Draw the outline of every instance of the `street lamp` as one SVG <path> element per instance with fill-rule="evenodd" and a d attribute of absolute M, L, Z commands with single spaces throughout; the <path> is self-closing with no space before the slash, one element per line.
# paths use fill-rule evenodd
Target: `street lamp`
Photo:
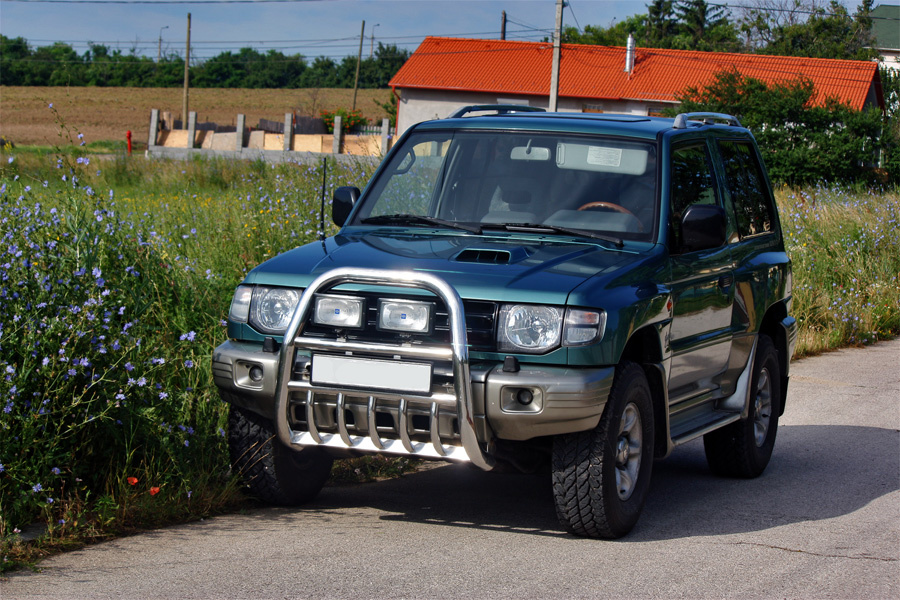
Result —
<path fill-rule="evenodd" d="M 169 26 L 164 26 L 160 28 L 158 42 L 158 48 L 157 63 L 159 63 L 161 59 L 161 49 L 162 35 L 162 31 L 169 28 Z"/>
<path fill-rule="evenodd" d="M 375 24 L 372 29 L 371 37 L 370 54 L 370 58 L 373 57 L 374 53 L 374 49 L 375 29 L 381 24 Z"/>

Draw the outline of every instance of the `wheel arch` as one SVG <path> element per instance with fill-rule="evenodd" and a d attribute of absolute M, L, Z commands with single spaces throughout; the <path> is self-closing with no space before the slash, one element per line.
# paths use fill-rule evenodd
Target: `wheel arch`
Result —
<path fill-rule="evenodd" d="M 781 403 L 779 415 L 783 414 L 785 409 L 789 375 L 789 365 L 790 355 L 788 335 L 782 324 L 788 317 L 787 308 L 783 302 L 777 302 L 768 309 L 760 325 L 759 334 L 768 336 L 774 343 L 778 356 L 780 379 Z"/>
<path fill-rule="evenodd" d="M 663 360 L 663 351 L 659 332 L 654 325 L 648 325 L 634 332 L 628 340 L 621 356 L 621 361 L 629 360 L 642 366 L 651 390 L 654 422 L 654 453 L 658 459 L 667 455 L 670 448 L 668 416 L 668 401 L 665 377 L 665 371 L 662 366 Z"/>

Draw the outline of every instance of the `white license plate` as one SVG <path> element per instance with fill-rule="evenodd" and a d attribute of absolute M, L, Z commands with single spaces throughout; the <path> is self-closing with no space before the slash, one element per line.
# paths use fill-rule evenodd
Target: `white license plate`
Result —
<path fill-rule="evenodd" d="M 431 389 L 431 365 L 427 363 L 418 363 L 324 355 L 313 355 L 311 378 L 313 384 L 317 385 L 321 384 L 345 387 L 420 393 L 427 394 Z"/>

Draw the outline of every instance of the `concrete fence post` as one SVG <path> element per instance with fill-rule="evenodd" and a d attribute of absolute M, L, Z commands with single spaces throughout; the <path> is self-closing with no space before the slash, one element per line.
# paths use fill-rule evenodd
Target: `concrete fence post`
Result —
<path fill-rule="evenodd" d="M 190 149 L 194 147 L 196 126 L 197 113 L 194 111 L 190 111 L 188 118 L 188 133 L 186 147 Z"/>
<path fill-rule="evenodd" d="M 285 113 L 283 149 L 286 153 L 292 150 L 293 126 L 293 117 L 292 113 Z"/>
<path fill-rule="evenodd" d="M 335 115 L 334 120 L 334 135 L 332 153 L 335 154 L 340 154 L 341 148 L 341 141 L 342 133 L 341 129 L 342 121 L 341 117 L 339 115 Z"/>
<path fill-rule="evenodd" d="M 387 117 L 382 120 L 381 131 L 381 152 L 382 156 L 386 155 L 390 147 L 389 143 L 390 129 L 390 121 Z"/>
<path fill-rule="evenodd" d="M 245 126 L 245 115 L 241 114 L 237 114 L 236 133 L 236 139 L 235 146 L 234 150 L 238 152 L 242 151 L 243 143 L 243 137 Z"/>
<path fill-rule="evenodd" d="M 157 145 L 157 137 L 159 126 L 159 109 L 151 109 L 150 125 L 148 143 L 148 147 L 153 147 Z"/>

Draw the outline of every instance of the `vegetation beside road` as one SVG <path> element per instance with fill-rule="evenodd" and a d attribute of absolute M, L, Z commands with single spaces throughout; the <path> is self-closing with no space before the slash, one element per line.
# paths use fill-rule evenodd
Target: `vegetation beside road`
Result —
<path fill-rule="evenodd" d="M 226 336 L 223 321 L 234 289 L 249 268 L 287 249 L 316 239 L 320 231 L 323 166 L 218 160 L 154 161 L 120 155 L 104 162 L 86 153 L 76 137 L 57 155 L 8 148 L 0 159 L 0 463 L 0 570 L 27 563 L 46 551 L 129 530 L 193 519 L 242 506 L 247 502 L 229 471 L 224 429 L 228 407 L 218 399 L 210 373 L 211 350 Z M 794 261 L 794 314 L 801 323 L 798 355 L 884 339 L 900 332 L 900 192 L 809 187 L 777 191 L 788 249 Z M 325 193 L 327 199 L 336 185 L 364 186 L 374 169 L 365 162 L 340 166 L 329 162 Z M 381 458 L 342 466 L 345 476 L 366 478 L 405 466 Z M 46 531 L 37 543 L 22 543 L 20 531 L 37 521 Z M 328 217 L 324 233 L 335 232 Z"/>

